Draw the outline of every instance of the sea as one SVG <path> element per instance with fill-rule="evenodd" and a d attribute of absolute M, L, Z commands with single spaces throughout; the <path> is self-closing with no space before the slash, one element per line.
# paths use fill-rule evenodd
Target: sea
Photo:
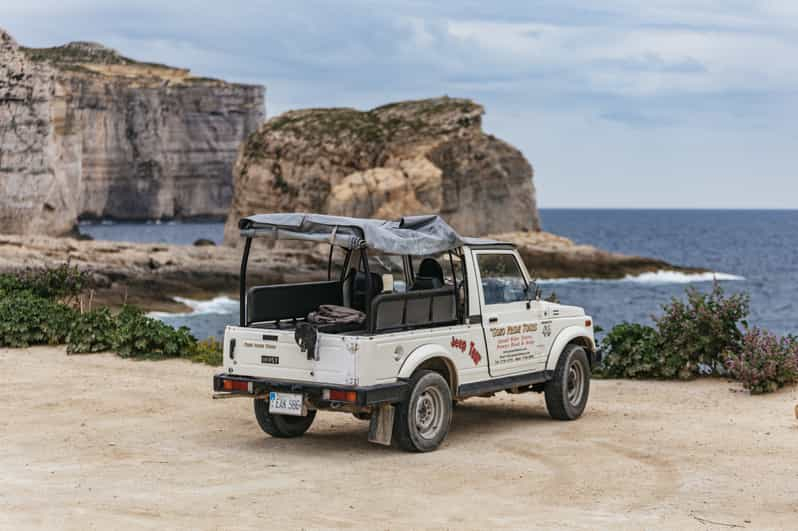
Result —
<path fill-rule="evenodd" d="M 716 281 L 727 293 L 748 292 L 751 302 L 750 325 L 767 328 L 779 334 L 798 334 L 798 210 L 618 210 L 596 209 L 540 209 L 543 229 L 569 238 L 578 243 L 589 244 L 606 250 L 661 259 L 673 264 L 703 268 L 712 272 L 705 274 L 687 274 L 662 271 L 616 280 L 599 280 L 575 278 L 538 281 L 546 296 L 553 291 L 562 303 L 582 306 L 604 330 L 624 321 L 652 324 L 653 316 L 661 314 L 662 306 L 674 298 L 684 298 L 686 288 L 708 291 Z M 96 239 L 154 243 L 190 244 L 201 237 L 221 243 L 223 235 L 223 222 L 164 222 L 130 223 L 102 221 L 81 223 L 80 230 Z M 222 337 L 225 325 L 237 322 L 238 302 L 228 297 L 219 296 L 209 300 L 178 299 L 190 308 L 190 312 L 175 314 L 156 312 L 150 314 L 174 326 L 187 326 L 197 338 Z"/>

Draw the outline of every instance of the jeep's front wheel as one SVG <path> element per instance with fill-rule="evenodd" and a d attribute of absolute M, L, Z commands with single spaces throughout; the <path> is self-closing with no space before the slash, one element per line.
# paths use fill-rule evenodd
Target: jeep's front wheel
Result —
<path fill-rule="evenodd" d="M 450 389 L 446 379 L 437 372 L 426 370 L 421 370 L 414 374 L 410 381 L 410 391 L 406 401 L 398 405 L 394 422 L 394 439 L 398 446 L 407 451 L 422 452 L 429 452 L 438 448 L 448 433 L 452 416 L 452 398 Z"/>
<path fill-rule="evenodd" d="M 581 416 L 586 406 L 590 387 L 590 367 L 587 355 L 583 347 L 571 344 L 567 346 L 561 354 L 554 372 L 554 378 L 545 384 L 545 399 L 548 412 L 552 418 L 560 420 L 573 420 Z"/>
<path fill-rule="evenodd" d="M 255 415 L 260 428 L 266 433 L 274 437 L 283 438 L 291 438 L 301 436 L 309 429 L 315 418 L 316 410 L 309 410 L 306 416 L 296 416 L 275 414 L 269 413 L 269 401 L 264 399 L 254 399 L 254 405 Z"/>

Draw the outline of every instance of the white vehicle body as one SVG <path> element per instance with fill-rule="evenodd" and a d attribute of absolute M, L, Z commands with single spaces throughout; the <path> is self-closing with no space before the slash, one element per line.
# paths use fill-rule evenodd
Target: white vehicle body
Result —
<path fill-rule="evenodd" d="M 220 396 L 249 396 L 260 400 L 269 396 L 273 402 L 277 390 L 302 399 L 302 414 L 318 409 L 334 409 L 365 415 L 383 412 L 408 400 L 414 376 L 422 370 L 438 372 L 445 379 L 452 399 L 461 400 L 473 396 L 486 396 L 502 390 L 510 392 L 541 391 L 553 379 L 562 354 L 577 346 L 583 350 L 592 367 L 598 357 L 591 318 L 581 308 L 541 300 L 521 257 L 512 245 L 498 242 L 470 240 L 455 248 L 463 278 L 460 284 L 452 264 L 452 287 L 427 292 L 422 290 L 409 293 L 383 293 L 370 300 L 370 326 L 349 332 L 315 333 L 315 352 L 303 351 L 296 337 L 296 322 L 252 323 L 243 316 L 257 311 L 245 306 L 243 301 L 254 301 L 251 290 L 246 295 L 242 281 L 242 326 L 226 326 L 224 340 L 224 372 L 214 379 L 214 388 Z M 501 284 L 487 278 L 486 264 L 497 264 L 507 272 L 515 263 L 518 269 L 511 281 L 523 284 L 526 296 L 505 295 Z M 420 304 L 434 321 L 435 304 L 448 302 L 447 296 L 457 304 L 457 313 L 452 309 L 451 321 L 438 323 L 417 319 L 410 325 L 410 306 Z M 381 304 L 401 305 L 399 329 L 380 329 Z M 373 415 L 371 428 L 374 442 L 390 442 L 390 429 L 380 437 L 379 415 Z M 443 298 L 428 299 L 426 292 Z M 248 245 L 241 270 L 244 274 Z M 393 412 L 385 423 L 392 424 Z"/>
<path fill-rule="evenodd" d="M 559 355 L 567 344 L 577 339 L 591 351 L 595 350 L 592 321 L 581 308 L 537 300 L 486 305 L 478 275 L 468 275 L 471 314 L 467 323 L 440 327 L 416 329 L 375 335 L 319 334 L 318 360 L 308 358 L 295 341 L 293 329 L 280 330 L 233 326 L 226 327 L 224 341 L 224 369 L 227 374 L 308 383 L 366 387 L 396 382 L 407 378 L 426 361 L 435 358 L 445 361 L 452 372 L 457 396 L 469 396 L 469 390 L 483 383 L 514 375 L 553 371 Z M 516 251 L 511 249 L 475 250 L 466 248 L 466 260 L 473 265 L 474 253 L 510 253 L 517 259 L 528 282 L 533 282 Z M 263 363 L 263 356 L 279 357 L 279 364 Z M 230 349 L 235 343 L 235 359 L 230 358 Z"/>

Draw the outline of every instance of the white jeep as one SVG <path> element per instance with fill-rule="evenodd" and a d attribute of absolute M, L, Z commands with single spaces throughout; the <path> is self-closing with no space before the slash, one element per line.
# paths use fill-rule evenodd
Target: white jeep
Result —
<path fill-rule="evenodd" d="M 438 216 L 419 216 L 387 221 L 308 214 L 266 214 L 243 218 L 238 225 L 245 240 L 240 279 L 240 324 L 224 329 L 224 372 L 214 377 L 215 398 L 242 396 L 253 398 L 256 418 L 262 430 L 275 437 L 295 437 L 306 433 L 319 409 L 349 412 L 362 419 L 370 419 L 369 440 L 413 451 L 435 450 L 448 434 L 454 403 L 475 396 L 490 396 L 497 392 L 544 392 L 548 412 L 554 419 L 573 420 L 582 415 L 588 398 L 592 366 L 600 360 L 590 319 L 581 308 L 544 301 L 512 244 L 460 236 Z M 282 240 L 302 240 L 330 245 L 326 281 L 247 287 L 246 274 L 252 241 L 260 237 Z M 342 322 L 313 320 L 321 308 L 346 316 Z"/>

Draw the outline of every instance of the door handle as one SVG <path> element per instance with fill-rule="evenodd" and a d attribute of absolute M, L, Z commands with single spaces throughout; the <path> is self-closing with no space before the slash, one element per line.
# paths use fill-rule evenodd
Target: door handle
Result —
<path fill-rule="evenodd" d="M 494 323 L 498 322 L 498 317 L 496 316 L 489 316 L 488 319 L 489 323 Z"/>

